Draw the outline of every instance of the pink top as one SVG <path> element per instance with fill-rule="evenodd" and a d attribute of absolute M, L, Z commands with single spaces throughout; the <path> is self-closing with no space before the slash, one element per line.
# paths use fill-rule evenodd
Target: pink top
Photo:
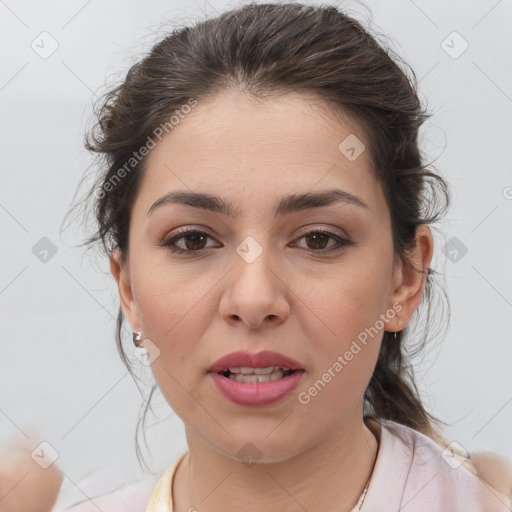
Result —
<path fill-rule="evenodd" d="M 469 512 L 510 512 L 512 508 L 512 495 L 506 496 L 478 477 L 470 462 L 455 451 L 445 450 L 429 437 L 410 428 L 388 420 L 381 420 L 383 426 L 380 430 L 379 449 L 370 484 L 360 512 Z M 125 486 L 115 492 L 94 499 L 94 504 L 89 501 L 67 508 L 55 508 L 53 512 L 68 510 L 74 512 L 97 512 L 98 508 L 112 512 L 153 512 L 172 511 L 172 481 L 177 467 L 188 451 L 188 449 L 175 459 L 156 482 L 148 480 Z"/>

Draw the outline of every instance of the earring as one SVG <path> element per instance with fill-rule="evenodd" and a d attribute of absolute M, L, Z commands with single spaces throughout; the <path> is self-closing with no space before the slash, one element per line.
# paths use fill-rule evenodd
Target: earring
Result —
<path fill-rule="evenodd" d="M 133 341 L 133 342 L 136 348 L 137 347 L 139 346 L 138 342 L 142 339 L 143 334 L 142 331 L 132 331 Z"/>
<path fill-rule="evenodd" d="M 397 339 L 397 333 L 395 330 L 394 335 L 394 341 L 398 340 Z M 402 322 L 399 318 L 398 321 L 399 326 Z"/>

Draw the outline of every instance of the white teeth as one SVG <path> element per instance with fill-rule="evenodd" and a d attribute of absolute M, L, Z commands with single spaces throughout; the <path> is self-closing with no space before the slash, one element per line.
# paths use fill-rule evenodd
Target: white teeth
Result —
<path fill-rule="evenodd" d="M 266 375 L 270 374 L 274 371 L 280 370 L 283 371 L 289 371 L 289 368 L 285 367 L 272 366 L 263 368 L 239 367 L 230 367 L 228 368 L 230 372 L 235 374 L 250 375 Z"/>
<path fill-rule="evenodd" d="M 262 374 L 258 375 L 254 374 L 251 375 L 239 373 L 231 373 L 229 376 L 230 379 L 238 382 L 255 384 L 256 383 L 269 382 L 283 378 L 284 373 L 280 370 L 276 370 L 271 372 L 270 374 Z"/>
<path fill-rule="evenodd" d="M 254 368 L 246 367 L 241 367 L 240 370 L 241 374 L 244 375 L 254 374 Z"/>
<path fill-rule="evenodd" d="M 273 367 L 267 367 L 265 368 L 254 368 L 253 370 L 254 374 L 259 375 L 263 375 L 270 374 L 276 369 Z"/>

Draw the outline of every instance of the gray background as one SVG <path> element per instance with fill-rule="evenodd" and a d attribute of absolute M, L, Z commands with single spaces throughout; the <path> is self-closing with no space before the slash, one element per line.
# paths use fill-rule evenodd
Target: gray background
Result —
<path fill-rule="evenodd" d="M 124 478 L 140 473 L 134 446 L 136 420 L 142 397 L 117 355 L 114 334 L 118 295 L 106 261 L 73 247 L 83 236 L 74 225 L 60 233 L 62 219 L 72 204 L 73 195 L 92 158 L 83 148 L 83 131 L 90 124 L 92 100 L 108 85 L 123 76 L 131 64 L 168 30 L 240 4 L 240 2 L 128 1 L 71 0 L 42 2 L 9 0 L 0 3 L 1 72 L 0 76 L 1 156 L 0 220 L 1 226 L 0 304 L 3 348 L 0 358 L 0 444 L 27 439 L 35 444 L 44 439 L 58 452 L 57 464 L 74 483 L 98 468 L 111 467 Z M 387 42 L 412 65 L 420 82 L 420 97 L 436 115 L 422 129 L 422 146 L 452 187 L 453 203 L 445 221 L 438 225 L 433 267 L 445 275 L 453 317 L 445 339 L 417 363 L 417 383 L 433 413 L 454 425 L 443 432 L 468 450 L 493 450 L 512 457 L 512 270 L 512 174 L 511 169 L 512 113 L 512 1 L 401 1 L 341 2 L 351 13 L 387 37 Z M 154 401 L 156 416 L 149 415 L 148 442 L 153 458 L 147 457 L 153 471 L 159 472 L 186 448 L 183 424 L 159 393 Z M 43 263 L 34 253 L 45 236 L 56 246 L 57 252 Z M 49 51 L 52 43 L 45 31 L 59 44 L 55 52 L 43 59 L 30 45 Z M 458 252 L 447 258 L 442 247 L 448 242 Z M 469 46 L 460 56 L 465 40 Z"/>

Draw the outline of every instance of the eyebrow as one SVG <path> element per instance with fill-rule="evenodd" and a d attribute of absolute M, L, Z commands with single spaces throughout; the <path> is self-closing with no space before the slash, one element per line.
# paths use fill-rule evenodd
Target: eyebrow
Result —
<path fill-rule="evenodd" d="M 368 205 L 359 197 L 346 191 L 339 189 L 328 190 L 328 191 L 311 193 L 295 194 L 281 197 L 274 206 L 273 213 L 275 217 L 282 217 L 288 214 L 296 212 L 318 208 L 337 203 L 351 204 L 366 209 L 370 210 Z M 221 213 L 234 218 L 240 213 L 240 209 L 235 207 L 232 203 L 216 195 L 186 191 L 170 191 L 154 202 L 147 212 L 148 217 L 157 209 L 167 204 L 181 204 L 217 213 Z"/>

